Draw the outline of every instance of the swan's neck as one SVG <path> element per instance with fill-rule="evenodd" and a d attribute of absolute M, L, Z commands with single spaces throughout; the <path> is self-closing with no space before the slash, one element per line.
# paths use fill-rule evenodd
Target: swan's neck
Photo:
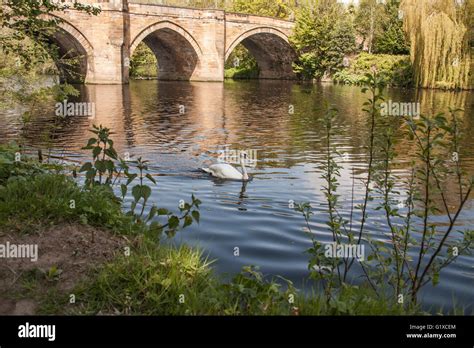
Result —
<path fill-rule="evenodd" d="M 242 176 L 244 180 L 248 180 L 248 175 L 245 165 L 244 160 L 241 160 L 242 172 Z"/>

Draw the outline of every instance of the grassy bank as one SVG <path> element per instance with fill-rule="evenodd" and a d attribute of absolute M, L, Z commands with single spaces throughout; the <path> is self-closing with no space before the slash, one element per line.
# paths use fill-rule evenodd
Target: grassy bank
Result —
<path fill-rule="evenodd" d="M 130 256 L 121 255 L 99 269 L 97 276 L 78 286 L 77 293 L 81 301 L 75 306 L 65 306 L 65 300 L 57 302 L 57 307 L 71 314 L 99 314 L 166 315 L 307 315 L 382 314 L 406 314 L 407 312 L 398 306 L 379 300 L 374 300 L 374 295 L 369 289 L 353 287 L 348 287 L 342 291 L 339 298 L 328 302 L 316 294 L 307 297 L 299 292 L 288 282 L 279 282 L 275 279 L 267 279 L 254 267 L 246 267 L 229 282 L 223 282 L 214 272 L 211 266 L 212 262 L 205 258 L 202 251 L 183 246 L 178 248 L 158 247 L 146 240 L 142 240 L 137 243 Z"/>

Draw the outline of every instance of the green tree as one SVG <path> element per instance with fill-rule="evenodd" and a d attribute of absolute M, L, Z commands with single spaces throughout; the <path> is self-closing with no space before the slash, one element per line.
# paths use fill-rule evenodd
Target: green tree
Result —
<path fill-rule="evenodd" d="M 3 52 L 8 55 L 13 55 L 20 58 L 22 65 L 29 67 L 35 64 L 43 63 L 51 58 L 59 60 L 57 46 L 51 43 L 51 38 L 58 29 L 58 25 L 63 21 L 59 18 L 50 14 L 64 11 L 72 8 L 80 11 L 84 11 L 92 15 L 98 14 L 101 11 L 97 8 L 77 2 L 65 4 L 61 2 L 49 0 L 30 0 L 26 1 L 8 0 L 3 0 L 0 9 L 0 46 Z M 30 45 L 25 45 L 26 39 L 32 39 Z"/>
<path fill-rule="evenodd" d="M 299 54 L 299 59 L 295 66 L 295 71 L 304 78 L 315 78 L 319 79 L 325 75 L 331 75 L 343 67 L 343 62 L 344 56 L 355 50 L 355 33 L 351 17 L 346 8 L 339 4 L 334 2 L 320 2 L 313 8 L 304 8 L 299 11 L 297 18 L 294 34 L 291 39 Z"/>
<path fill-rule="evenodd" d="M 265 16 L 269 16 L 286 19 L 290 18 L 297 5 L 297 0 L 251 0 L 253 1 L 245 0 L 234 0 L 231 5 L 229 9 L 230 10 L 235 12 L 252 14 Z"/>
<path fill-rule="evenodd" d="M 157 77 L 158 71 L 157 60 L 154 54 L 148 46 L 142 41 L 137 47 L 134 52 L 130 62 L 130 76 L 135 78 L 146 77 Z"/>
<path fill-rule="evenodd" d="M 385 13 L 384 4 L 379 2 L 378 0 L 361 0 L 355 14 L 354 22 L 357 33 L 362 40 L 360 49 L 364 49 L 366 46 L 368 52 L 372 54 L 374 41 L 376 33 L 385 19 Z"/>
<path fill-rule="evenodd" d="M 409 54 L 409 49 L 403 29 L 403 21 L 399 16 L 399 0 L 390 0 L 384 7 L 382 17 L 384 20 L 380 22 L 374 37 L 373 47 L 374 53 L 381 54 L 393 54 L 398 55 L 405 54 Z"/>
<path fill-rule="evenodd" d="M 400 8 L 403 10 L 404 28 L 409 37 L 411 48 L 411 58 L 413 63 L 415 75 L 415 82 L 418 87 L 431 88 L 460 89 L 472 89 L 471 50 L 469 43 L 470 24 L 469 20 L 472 10 L 472 1 L 462 1 L 440 0 L 425 2 L 414 0 L 402 0 Z"/>

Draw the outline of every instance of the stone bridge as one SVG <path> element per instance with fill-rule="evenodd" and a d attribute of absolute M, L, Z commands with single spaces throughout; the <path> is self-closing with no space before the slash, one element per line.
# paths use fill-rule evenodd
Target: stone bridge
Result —
<path fill-rule="evenodd" d="M 288 40 L 294 26 L 293 22 L 266 17 L 243 14 L 231 13 L 221 10 L 184 8 L 159 5 L 141 4 L 139 0 L 97 0 L 93 1 L 81 0 L 81 2 L 99 6 L 102 11 L 96 16 L 73 10 L 58 14 L 62 21 L 52 40 L 59 47 L 60 55 L 68 57 L 75 57 L 80 62 L 75 69 L 74 74 L 65 74 L 71 81 L 73 76 L 80 76 L 81 81 L 94 84 L 115 84 L 128 83 L 130 58 L 140 42 L 144 42 L 156 55 L 159 68 L 159 79 L 171 80 L 224 81 L 224 64 L 235 47 L 242 43 L 256 59 L 260 70 L 260 78 L 269 79 L 293 79 L 292 63 L 295 58 L 295 54 Z M 58 64 L 59 69 L 66 70 Z"/>

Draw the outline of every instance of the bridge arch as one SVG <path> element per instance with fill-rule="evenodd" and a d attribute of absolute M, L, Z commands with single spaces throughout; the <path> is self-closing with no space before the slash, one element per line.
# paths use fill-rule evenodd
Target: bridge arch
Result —
<path fill-rule="evenodd" d="M 58 56 L 55 60 L 55 64 L 60 72 L 60 80 L 69 82 L 82 83 L 93 78 L 93 70 L 94 48 L 88 39 L 73 25 L 64 19 L 60 17 L 49 15 L 44 18 L 51 19 L 55 18 L 59 19 L 57 30 L 48 38 L 50 42 L 54 44 L 58 50 Z"/>
<path fill-rule="evenodd" d="M 202 51 L 201 47 L 191 34 L 182 27 L 170 21 L 160 21 L 149 26 L 140 32 L 132 41 L 130 48 L 130 56 L 132 56 L 139 43 L 143 41 L 152 51 L 156 56 L 158 63 L 158 79 L 165 80 L 190 80 L 195 72 L 201 61 Z"/>
<path fill-rule="evenodd" d="M 269 27 L 256 27 L 242 33 L 236 38 L 232 42 L 226 50 L 225 55 L 226 62 L 234 49 L 240 44 L 244 46 L 256 60 L 259 67 L 260 73 L 259 78 L 276 79 L 292 79 L 296 77 L 293 71 L 292 64 L 296 57 L 295 52 L 291 46 L 287 35 L 283 32 L 277 29 Z"/>

